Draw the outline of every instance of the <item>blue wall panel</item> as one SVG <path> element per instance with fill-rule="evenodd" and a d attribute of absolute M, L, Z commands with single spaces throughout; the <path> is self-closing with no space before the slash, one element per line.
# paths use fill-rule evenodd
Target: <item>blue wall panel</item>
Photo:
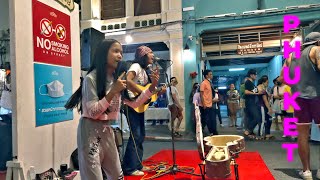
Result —
<path fill-rule="evenodd" d="M 269 86 L 273 87 L 273 81 L 272 83 L 273 79 L 275 79 L 278 75 L 279 77 L 282 67 L 283 56 L 281 55 L 277 56 L 275 56 L 269 63 Z"/>

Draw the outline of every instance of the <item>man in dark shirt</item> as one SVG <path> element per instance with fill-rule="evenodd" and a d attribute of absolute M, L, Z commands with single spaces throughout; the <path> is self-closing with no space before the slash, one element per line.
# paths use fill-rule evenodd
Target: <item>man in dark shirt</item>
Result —
<path fill-rule="evenodd" d="M 260 108 L 256 105 L 257 103 L 258 98 L 257 95 L 260 95 L 257 88 L 254 84 L 255 79 L 256 81 L 257 75 L 257 71 L 253 69 L 250 69 L 247 74 L 248 79 L 245 83 L 245 95 L 246 113 L 248 121 L 248 131 L 245 131 L 245 135 L 249 135 L 250 138 L 255 138 L 254 130 L 257 124 L 261 123 L 261 115 Z"/>

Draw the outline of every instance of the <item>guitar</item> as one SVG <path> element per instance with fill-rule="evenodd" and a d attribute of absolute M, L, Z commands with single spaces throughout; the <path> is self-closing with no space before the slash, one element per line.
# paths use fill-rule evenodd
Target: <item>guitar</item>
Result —
<path fill-rule="evenodd" d="M 162 88 L 158 88 L 158 89 L 154 91 L 152 97 L 151 95 L 150 99 L 145 102 L 145 103 L 138 107 L 133 109 L 138 113 L 141 113 L 146 111 L 149 106 L 149 105 L 151 102 L 155 102 L 157 100 L 158 96 L 157 94 L 162 90 Z M 139 89 L 143 91 L 148 89 L 151 85 L 151 84 L 151 83 L 144 86 L 138 85 L 138 84 L 136 85 Z M 135 96 L 139 95 L 137 94 L 139 93 L 134 93 Z"/>

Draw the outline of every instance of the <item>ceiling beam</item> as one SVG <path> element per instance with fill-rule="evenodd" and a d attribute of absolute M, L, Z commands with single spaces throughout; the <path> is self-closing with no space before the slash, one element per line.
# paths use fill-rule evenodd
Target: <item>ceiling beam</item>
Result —
<path fill-rule="evenodd" d="M 248 70 L 240 71 L 235 71 L 231 72 L 227 71 L 223 72 L 221 71 L 217 71 L 213 70 L 212 73 L 213 71 L 213 76 L 226 76 L 231 77 L 244 76 L 246 75 Z"/>
<path fill-rule="evenodd" d="M 232 55 L 218 56 L 214 56 L 202 57 L 201 60 L 218 60 L 231 59 L 248 58 L 252 58 L 253 61 L 255 57 L 256 58 L 265 57 L 270 57 L 274 56 L 281 55 L 284 53 L 282 52 L 266 52 L 268 53 L 257 54 L 241 55 Z"/>
<path fill-rule="evenodd" d="M 221 44 L 220 48 L 219 45 L 204 45 L 203 48 L 203 52 L 207 53 L 208 52 L 215 52 L 224 51 L 233 50 L 237 50 L 238 43 L 235 43 L 231 44 Z M 263 41 L 263 48 L 274 47 L 279 47 L 281 46 L 280 42 L 282 41 L 278 40 L 270 40 L 268 41 Z M 282 42 L 286 41 L 290 41 L 290 39 L 283 39 Z"/>
<path fill-rule="evenodd" d="M 256 64 L 251 64 L 239 65 L 223 66 L 211 66 L 211 69 L 214 71 L 220 71 L 224 70 L 228 71 L 231 68 L 243 68 L 247 69 L 258 68 L 268 67 L 269 64 L 267 63 L 258 63 Z"/>

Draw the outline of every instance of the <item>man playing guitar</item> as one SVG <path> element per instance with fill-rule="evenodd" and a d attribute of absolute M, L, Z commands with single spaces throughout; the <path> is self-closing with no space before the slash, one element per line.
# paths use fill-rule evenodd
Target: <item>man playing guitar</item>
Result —
<path fill-rule="evenodd" d="M 143 148 L 143 144 L 145 136 L 145 125 L 144 112 L 147 108 L 143 108 L 142 112 L 132 108 L 128 106 L 128 112 L 126 113 L 129 127 L 131 131 L 131 135 L 128 141 L 126 148 L 125 154 L 123 160 L 123 170 L 125 175 L 142 176 L 144 175 L 143 170 L 148 170 L 142 166 Z M 153 64 L 155 58 L 152 50 L 148 47 L 144 46 L 139 46 L 136 51 L 134 63 L 130 67 L 126 76 L 127 81 L 128 89 L 132 90 L 132 92 L 129 91 L 129 95 L 132 99 L 138 94 L 142 93 L 142 89 L 138 85 L 142 86 L 146 86 L 150 81 L 146 70 L 148 69 L 151 64 Z"/>

